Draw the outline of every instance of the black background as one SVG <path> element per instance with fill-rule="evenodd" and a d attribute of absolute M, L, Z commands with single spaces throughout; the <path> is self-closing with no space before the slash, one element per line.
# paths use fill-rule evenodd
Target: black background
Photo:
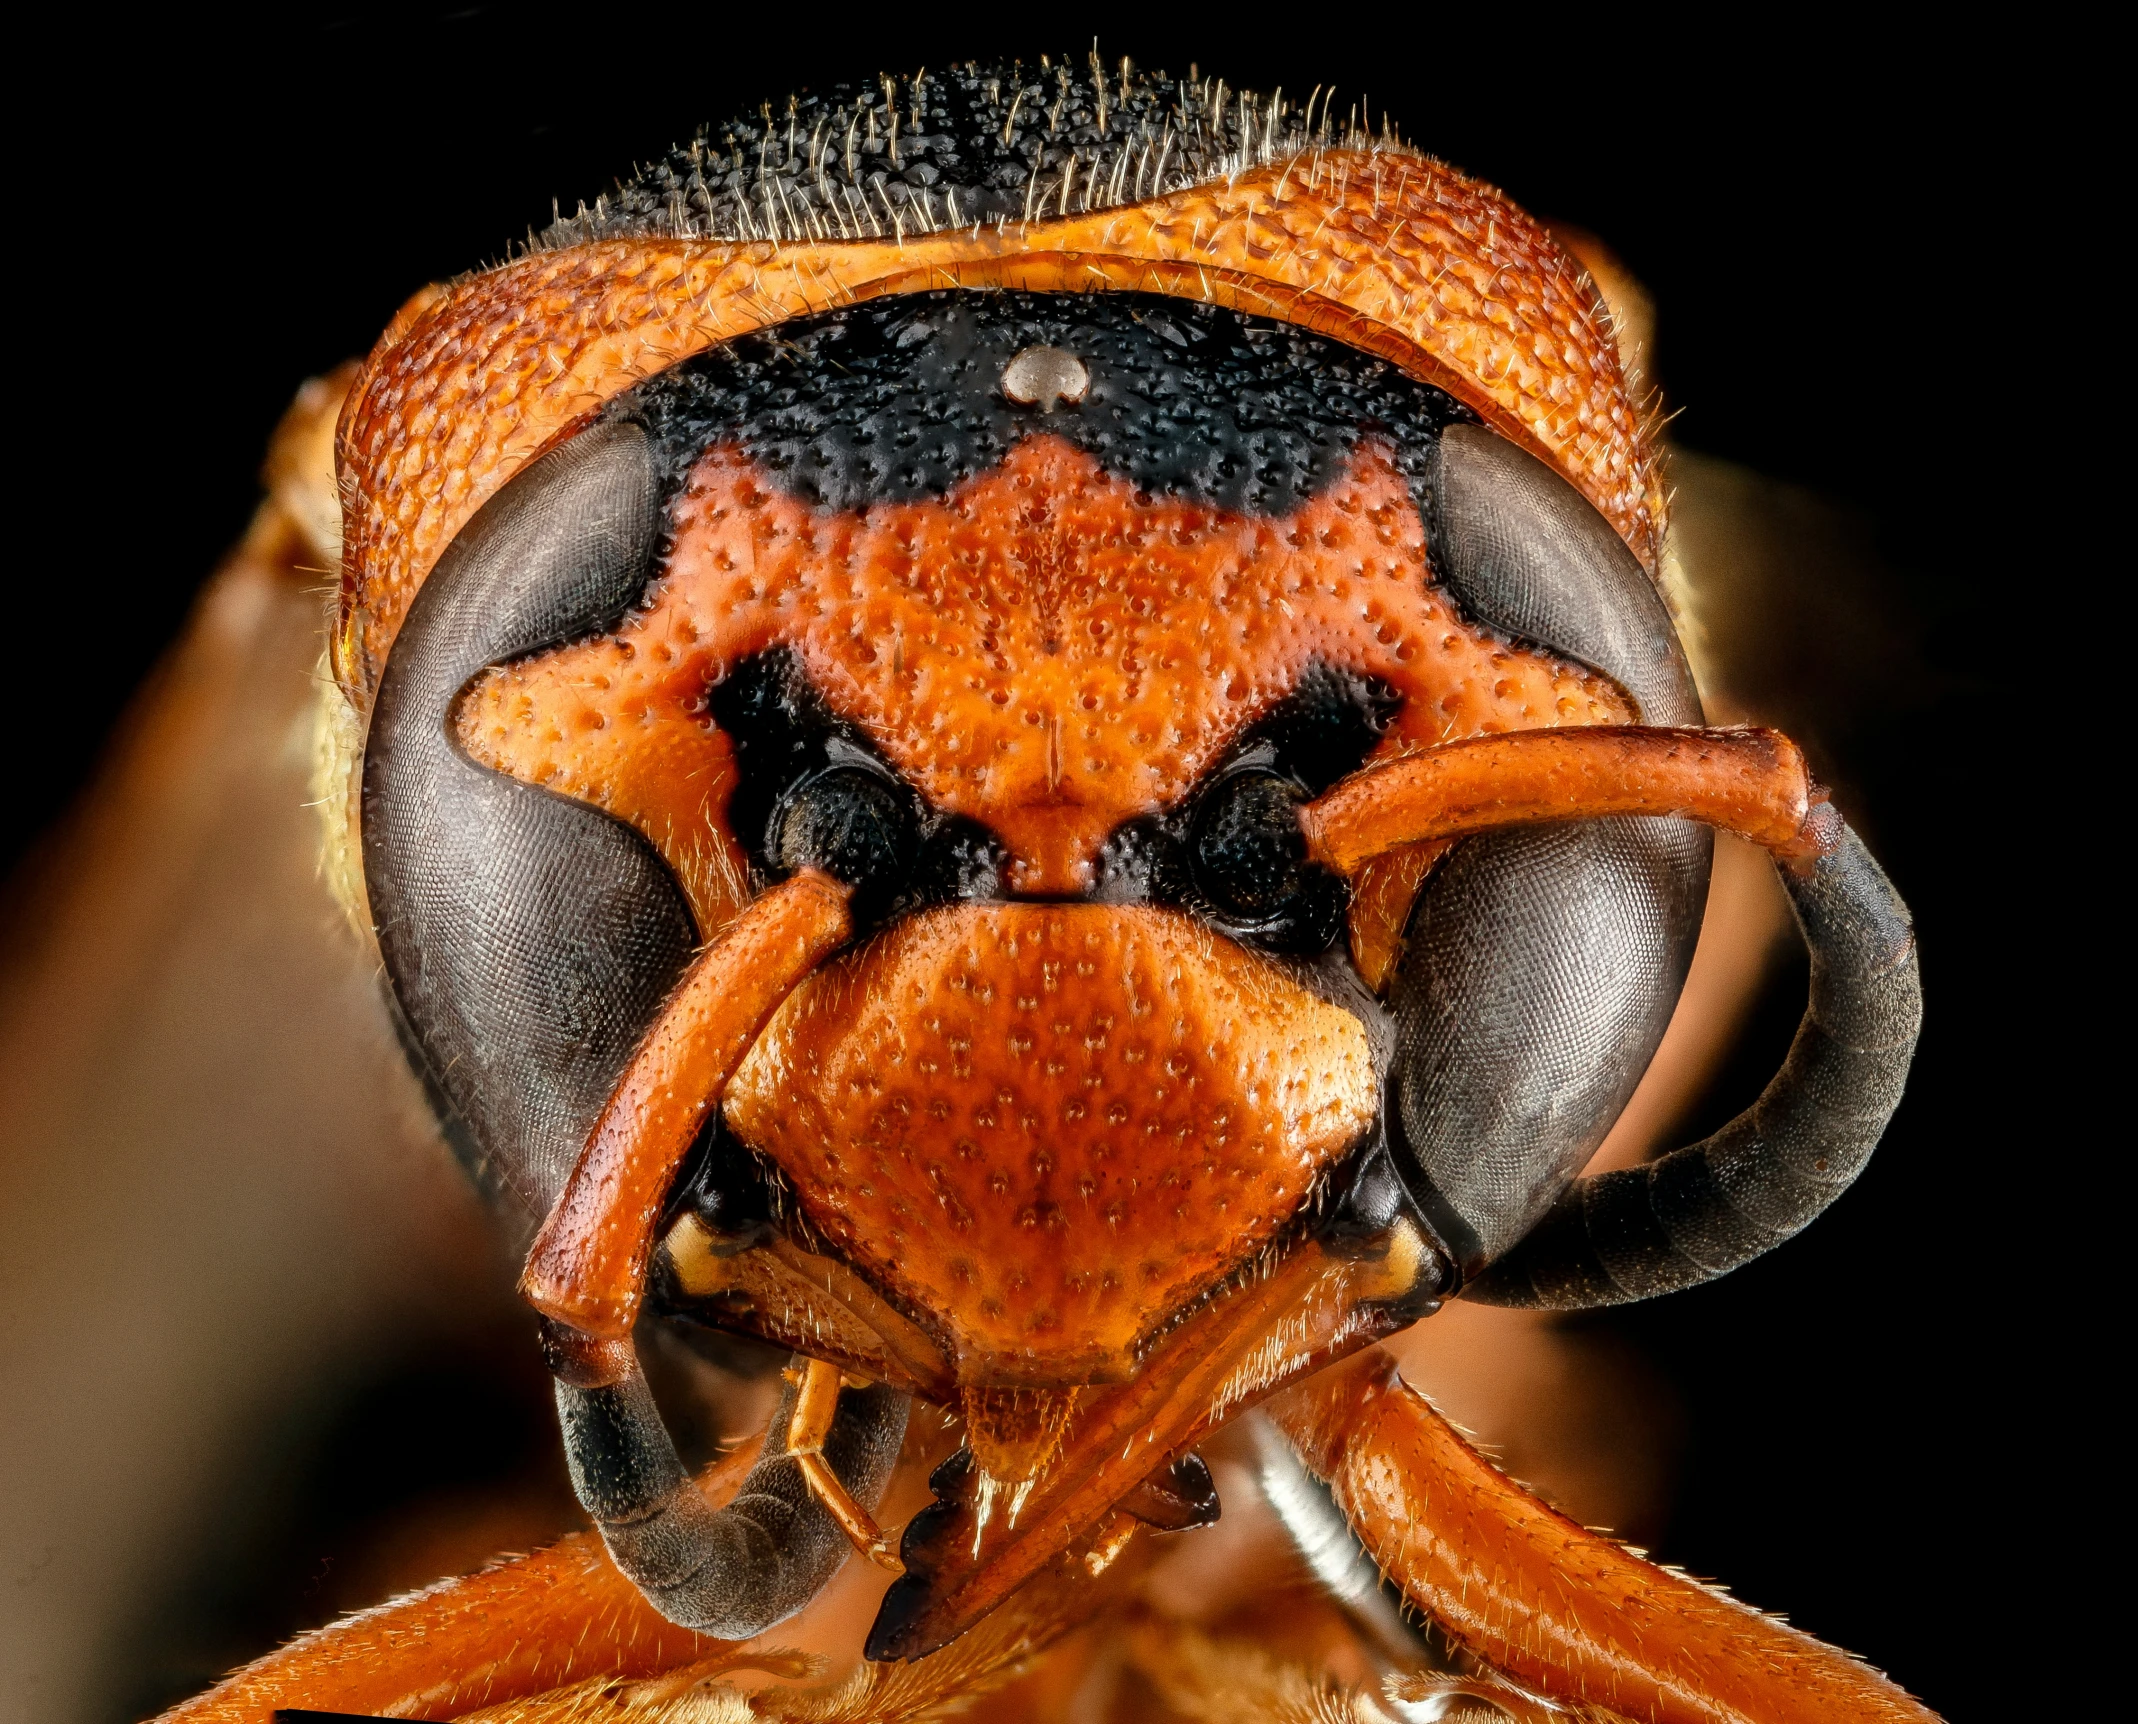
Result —
<path fill-rule="evenodd" d="M 1984 1580 L 2007 1567 L 2021 1502 L 1983 1425 L 1984 1378 L 2015 1343 L 1999 1326 L 2020 1269 L 1984 1208 L 1987 1160 L 2019 1125 L 2021 1080 L 1995 1026 L 2015 977 L 2013 936 L 1984 914 L 1951 818 L 1982 758 L 1953 739 L 1996 727 L 1979 642 L 2012 577 L 1971 437 L 1990 419 L 1997 354 L 1962 261 L 2008 186 L 1994 78 L 1820 28 L 1754 22 L 1693 56 L 1610 8 L 1557 23 L 1372 25 L 1355 7 L 1302 12 L 1282 30 L 1215 12 L 1192 29 L 1082 8 L 1043 27 L 754 9 L 748 26 L 700 9 L 394 13 L 110 41 L 84 29 L 45 61 L 55 95 L 24 167 L 40 194 L 13 223 L 36 307 L 15 348 L 17 435 L 31 444 L 10 585 L 18 629 L 56 606 L 58 656 L 8 678 L 0 718 L 20 744 L 0 826 L 0 859 L 16 860 L 81 782 L 130 693 L 253 508 L 263 441 L 299 381 L 365 349 L 412 288 L 476 264 L 696 125 L 788 89 L 968 57 L 1102 49 L 1181 72 L 1191 59 L 1248 87 L 1337 85 L 1390 109 L 1411 141 L 1610 241 L 1659 302 L 1659 367 L 1680 443 L 1816 489 L 1851 512 L 1876 554 L 1870 605 L 1891 653 L 1806 649 L 1802 678 L 1852 677 L 1811 739 L 1865 800 L 1866 823 L 1921 923 L 1930 1020 L 1909 1102 L 1861 1186 L 1802 1241 L 1708 1290 L 1614 1318 L 1678 1385 L 1690 1433 L 1678 1507 L 1660 1554 L 1873 1659 L 1954 1716 L 1983 1715 L 2017 1666 L 1985 1643 Z M 1786 997 L 1764 1019 L 1723 1089 L 1757 1087 L 1797 1010 Z"/>

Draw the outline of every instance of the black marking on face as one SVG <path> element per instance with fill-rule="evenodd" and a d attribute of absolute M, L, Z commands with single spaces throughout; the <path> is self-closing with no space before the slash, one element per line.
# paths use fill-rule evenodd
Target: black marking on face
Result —
<path fill-rule="evenodd" d="M 948 290 L 897 296 L 790 322 L 686 362 L 621 398 L 611 413 L 642 422 L 654 436 L 672 488 L 710 446 L 734 442 L 784 491 L 818 507 L 847 512 L 875 503 L 932 500 L 997 465 L 1019 440 L 1038 431 L 1062 437 L 1138 488 L 1244 515 L 1283 516 L 1326 488 L 1369 435 L 1385 439 L 1422 500 L 1433 445 L 1442 429 L 1471 417 L 1450 395 L 1409 378 L 1389 363 L 1292 325 L 1165 297 L 1141 294 L 1066 295 Z M 1004 391 L 1004 371 L 1018 355 L 1037 346 L 1065 349 L 1087 370 L 1088 386 L 1080 400 L 1021 404 Z"/>
<path fill-rule="evenodd" d="M 727 807 L 728 827 L 744 849 L 760 885 L 786 877 L 802 866 L 817 866 L 852 887 L 855 924 L 861 929 L 942 903 L 998 897 L 1008 852 L 983 825 L 967 817 L 943 813 L 925 801 L 855 726 L 833 715 L 790 648 L 781 647 L 746 659 L 711 691 L 708 713 L 736 751 L 738 777 Z"/>
<path fill-rule="evenodd" d="M 1391 1145 L 1390 1116 L 1387 1110 L 1318 1187 L 1309 1213 L 1308 1230 L 1333 1256 L 1346 1257 L 1379 1255 L 1390 1247 L 1394 1227 L 1407 1220 L 1425 1246 L 1414 1283 L 1386 1304 L 1387 1314 L 1404 1324 L 1431 1314 L 1461 1285 L 1464 1264 L 1476 1255 L 1468 1230 L 1430 1188 L 1422 1186 L 1409 1164 Z"/>
<path fill-rule="evenodd" d="M 773 1233 L 782 1206 L 778 1173 L 726 1129 L 723 1113 L 713 1109 L 671 1192 L 660 1233 L 665 1237 L 672 1220 L 686 1213 L 694 1216 L 723 1252 L 737 1251 L 762 1242 Z M 671 1302 L 688 1302 L 672 1293 Z"/>
<path fill-rule="evenodd" d="M 1298 820 L 1298 808 L 1359 768 L 1400 706 L 1400 699 L 1380 680 L 1317 661 L 1303 674 L 1291 694 L 1247 730 L 1222 760 L 1176 808 L 1126 823 L 1102 849 L 1093 897 L 1101 902 L 1166 904 L 1187 910 L 1234 938 L 1272 952 L 1312 958 L 1331 949 L 1342 936 L 1350 892 L 1341 879 L 1308 859 Z"/>
<path fill-rule="evenodd" d="M 1187 910 L 1233 937 L 1270 951 L 1309 957 L 1328 952 L 1340 938 L 1349 895 L 1341 879 L 1308 860 L 1298 823 L 1298 807 L 1359 768 L 1397 709 L 1400 699 L 1378 680 L 1316 662 L 1284 701 L 1253 725 L 1186 799 L 1171 810 L 1124 824 L 1100 855 L 1094 902 L 1166 904 Z M 935 810 L 882 756 L 859 728 L 834 714 L 788 647 L 748 658 L 713 689 L 707 711 L 736 751 L 737 777 L 725 818 L 762 884 L 807 865 L 819 866 L 855 888 L 857 925 L 868 926 L 949 902 L 1003 900 L 1007 850 L 981 822 Z"/>

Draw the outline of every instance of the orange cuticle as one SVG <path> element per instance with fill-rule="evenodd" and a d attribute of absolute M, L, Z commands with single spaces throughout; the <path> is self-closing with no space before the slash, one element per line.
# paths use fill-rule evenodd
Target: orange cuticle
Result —
<path fill-rule="evenodd" d="M 1096 1537 L 1103 1546 L 1113 1510 L 1141 1481 L 1272 1392 L 1388 1332 L 1373 1302 L 1407 1290 L 1416 1270 L 1416 1253 L 1394 1248 L 1386 1261 L 1333 1259 L 1315 1240 L 1297 1240 L 1265 1273 L 1247 1275 L 1182 1322 L 1144 1359 L 1133 1381 L 1089 1391 L 1076 1407 L 1053 1458 L 1016 1514 L 991 1524 L 971 1506 L 923 1552 L 906 1552 L 925 1580 L 925 1592 L 905 1600 L 887 1656 L 919 1657 L 961 1634 L 1060 1554 Z"/>
<path fill-rule="evenodd" d="M 1522 824 L 1633 815 L 1689 817 L 1745 837 L 1791 861 L 1831 840 L 1814 814 L 1820 803 L 1800 749 L 1781 733 L 1763 729 L 1717 730 L 1592 725 L 1466 739 L 1367 768 L 1300 811 L 1310 857 L 1342 875 L 1353 875 L 1374 858 L 1405 846 Z"/>
<path fill-rule="evenodd" d="M 1314 176 L 1280 163 L 1128 207 L 1029 223 L 892 240 L 784 245 L 677 240 L 609 240 L 531 256 L 460 281 L 399 318 L 357 377 L 340 429 L 337 460 L 348 493 L 347 556 L 334 658 L 346 691 L 364 709 L 412 594 L 461 525 L 519 469 L 616 395 L 684 358 L 768 324 L 891 293 L 950 287 L 1158 292 L 1300 323 L 1382 357 L 1455 395 L 1497 430 L 1555 463 L 1650 565 L 1664 524 L 1659 464 L 1623 377 L 1608 317 L 1590 277 L 1536 221 L 1490 188 L 1425 158 L 1338 150 L 1322 153 Z"/>
<path fill-rule="evenodd" d="M 618 1570 L 593 1531 L 581 1531 L 530 1555 L 508 1558 L 469 1575 L 444 1581 L 306 1633 L 164 1715 L 166 1724 L 269 1724 L 281 1708 L 323 1709 L 348 1715 L 447 1718 L 598 1677 L 648 1677 L 716 1653 L 728 1643 L 674 1625 Z M 701 1474 L 696 1485 L 715 1509 L 729 1502 L 760 1457 L 762 1444 L 753 1438 Z"/>
<path fill-rule="evenodd" d="M 1458 738 L 1533 727 L 1625 723 L 1635 711 L 1614 684 L 1583 668 L 1469 625 L 1432 575 L 1425 526 L 1391 448 L 1363 445 L 1324 491 L 1282 518 L 1261 519 L 1143 492 L 1061 438 L 1038 432 L 942 498 L 826 514 L 781 490 L 777 478 L 739 450 L 719 444 L 699 458 L 673 511 L 673 538 L 659 586 L 615 634 L 555 648 L 486 672 L 472 684 L 454 719 L 461 744 L 481 764 L 598 806 L 644 833 L 673 870 L 705 928 L 728 919 L 743 857 L 721 819 L 736 772 L 731 741 L 703 720 L 704 694 L 750 655 L 789 646 L 831 709 L 864 731 L 933 807 L 982 822 L 1005 844 L 1016 891 L 1069 898 L 1087 889 L 1096 857 L 1123 822 L 1178 802 L 1246 727 L 1288 695 L 1309 664 L 1332 661 L 1380 679 L 1403 700 L 1380 749 L 1386 758 Z M 1362 918 L 1395 934 L 1419 875 L 1390 859 L 1391 893 L 1363 893 Z"/>
<path fill-rule="evenodd" d="M 1360 1539 L 1415 1605 L 1486 1664 L 1562 1705 L 1592 1706 L 1658 1724 L 1930 1724 L 1935 1716 L 1883 1676 L 1848 1655 L 1693 1580 L 1656 1565 L 1548 1507 L 1493 1468 L 1401 1377 L 1389 1355 L 1376 1348 L 1272 1398 L 1268 1409 L 1312 1472 L 1326 1481 Z"/>
<path fill-rule="evenodd" d="M 837 1365 L 813 1358 L 798 1372 L 787 1373 L 799 1389 L 785 1436 L 785 1452 L 795 1459 L 812 1494 L 833 1518 L 854 1548 L 871 1561 L 893 1573 L 903 1572 L 891 1540 L 846 1488 L 822 1453 L 832 1430 L 844 1377 Z"/>
<path fill-rule="evenodd" d="M 519 1291 L 549 1321 L 550 1352 L 577 1366 L 573 1380 L 611 1381 L 629 1367 L 629 1337 L 640 1303 L 659 1214 L 681 1161 L 723 1088 L 778 1006 L 801 980 L 850 936 L 849 889 L 817 870 L 805 870 L 754 900 L 692 963 L 624 1071 L 529 1253 Z"/>
<path fill-rule="evenodd" d="M 828 964 L 779 1009 L 729 1083 L 722 1107 L 732 1133 L 784 1171 L 812 1228 L 895 1301 L 931 1315 L 963 1386 L 1031 1389 L 1127 1379 L 1142 1348 L 1183 1308 L 1276 1237 L 1320 1177 L 1370 1126 L 1377 1101 L 1370 1046 L 1356 1016 L 1314 996 L 1267 958 L 1210 936 L 1182 913 L 1145 906 L 1006 903 L 941 906 L 904 920 Z"/>

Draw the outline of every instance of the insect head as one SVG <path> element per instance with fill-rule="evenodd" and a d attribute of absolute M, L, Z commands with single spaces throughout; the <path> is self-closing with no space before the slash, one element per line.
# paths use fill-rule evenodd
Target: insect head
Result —
<path fill-rule="evenodd" d="M 806 1603 L 853 1541 L 902 1569 L 869 1643 L 874 1657 L 924 1654 L 1118 1515 L 1183 1527 L 1217 1510 L 1194 1443 L 1277 1389 L 1459 1296 L 1576 1309 L 1694 1284 L 1779 1243 L 1846 1187 L 1897 1099 L 1915 1023 L 1906 914 L 1782 737 L 1710 730 L 1656 577 L 1665 492 L 1594 284 L 1537 223 L 1487 186 L 1310 109 L 1243 105 L 1214 82 L 972 68 L 822 98 L 697 141 L 503 263 L 412 305 L 372 354 L 342 424 L 349 535 L 336 671 L 367 729 L 357 794 L 365 892 L 407 1041 L 469 1161 L 522 1234 L 577 1484 L 620 1565 L 677 1622 L 747 1635 Z M 1816 958 L 1812 1016 L 1765 1100 L 1718 1137 L 1635 1172 L 1579 1179 L 1662 1037 L 1700 929 L 1715 824 L 1776 851 Z M 744 1510 L 711 1511 L 682 1473 L 636 1361 L 635 1325 L 681 1319 L 763 1336 L 806 1356 Z M 959 1411 L 966 1444 L 899 1545 L 869 1520 L 914 1395 Z"/>

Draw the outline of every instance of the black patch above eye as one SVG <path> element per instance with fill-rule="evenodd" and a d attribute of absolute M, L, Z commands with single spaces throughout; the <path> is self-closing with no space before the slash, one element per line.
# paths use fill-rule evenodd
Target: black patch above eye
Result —
<path fill-rule="evenodd" d="M 1141 490 L 1250 515 L 1284 516 L 1327 487 L 1369 433 L 1387 437 L 1406 476 L 1422 487 L 1427 457 L 1442 428 L 1470 417 L 1450 395 L 1402 375 L 1391 363 L 1296 326 L 1162 296 L 942 291 L 895 296 L 790 322 L 681 364 L 620 399 L 612 413 L 642 423 L 653 436 L 672 487 L 710 446 L 733 442 L 787 494 L 835 511 L 933 499 L 998 464 L 1018 441 L 1038 431 L 1062 438 Z M 1017 403 L 1004 392 L 1004 371 L 1018 353 L 1035 347 L 1062 349 L 1085 367 L 1089 390 L 1055 411 Z"/>
<path fill-rule="evenodd" d="M 1310 861 L 1298 823 L 1298 808 L 1359 768 L 1400 705 L 1400 697 L 1376 679 L 1316 662 L 1302 677 L 1290 696 L 1254 725 L 1229 755 L 1180 806 L 1162 815 L 1128 822 L 1113 836 L 1101 856 L 1096 897 L 1105 902 L 1165 902 L 1192 911 L 1236 938 L 1276 951 L 1312 956 L 1330 948 L 1342 933 L 1350 893 L 1342 879 Z"/>
<path fill-rule="evenodd" d="M 1296 781 L 1309 798 L 1320 796 L 1360 768 L 1402 706 L 1402 697 L 1380 679 L 1316 660 L 1305 669 L 1288 697 L 1253 726 L 1241 746 L 1266 745 L 1271 751 L 1274 769 Z"/>
<path fill-rule="evenodd" d="M 711 691 L 708 712 L 735 750 L 738 770 L 726 820 L 763 884 L 811 865 L 853 887 L 856 924 L 867 926 L 932 905 L 998 895 L 1005 856 L 1000 843 L 979 823 L 932 809 L 855 729 L 830 711 L 788 647 L 748 658 Z"/>

